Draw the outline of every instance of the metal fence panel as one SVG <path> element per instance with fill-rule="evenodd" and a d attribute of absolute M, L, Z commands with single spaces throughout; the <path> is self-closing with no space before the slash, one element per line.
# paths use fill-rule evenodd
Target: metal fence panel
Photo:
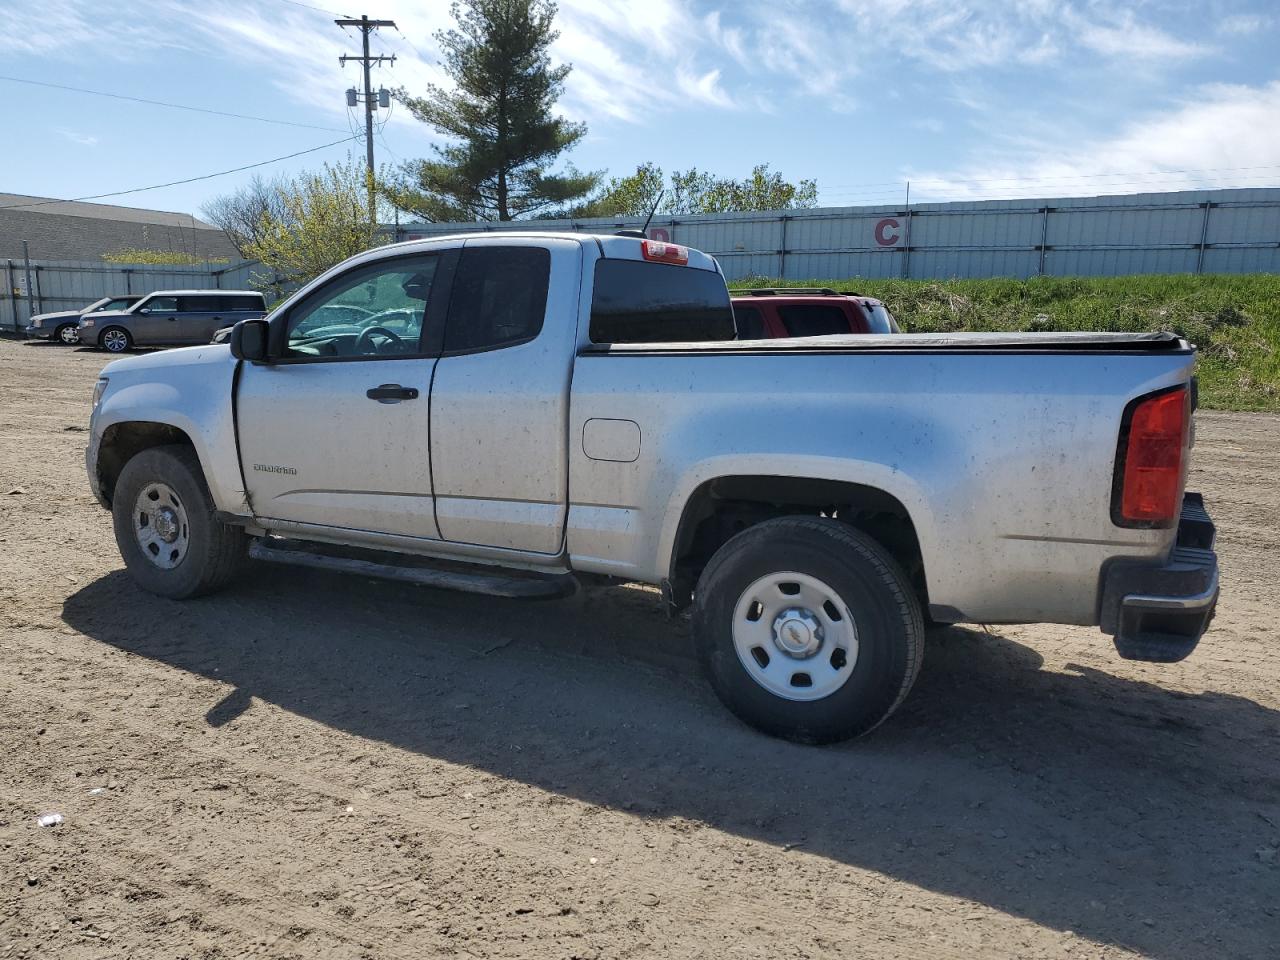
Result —
<path fill-rule="evenodd" d="M 30 261 L 31 291 L 26 290 L 27 263 L 20 259 L 0 261 L 0 269 L 4 269 L 4 294 L 0 301 L 0 330 L 14 330 L 25 327 L 31 315 L 80 308 L 104 297 L 166 289 L 259 289 L 276 279 L 270 271 L 251 261 L 234 264 L 184 265 L 122 264 L 97 261 Z"/>
<path fill-rule="evenodd" d="M 1136 273 L 1280 272 L 1280 187 L 1115 196 L 920 204 L 910 207 L 880 206 L 654 217 L 648 235 L 701 249 L 717 257 L 730 282 L 752 277 L 811 279 L 1079 276 L 1112 276 Z M 108 295 L 168 288 L 281 289 L 278 279 L 257 263 L 188 266 L 32 261 L 32 290 L 27 292 L 23 260 L 0 261 L 6 287 L 0 302 L 0 330 L 22 327 L 30 313 L 74 308 Z M 385 231 L 398 239 L 508 230 L 566 230 L 601 233 L 642 227 L 644 218 L 596 218 L 568 221 L 396 225 Z"/>
<path fill-rule="evenodd" d="M 1057 275 L 1121 275 L 1134 272 L 1247 272 L 1280 270 L 1280 188 L 1253 188 L 1114 196 L 918 204 L 908 209 L 890 206 L 654 217 L 649 235 L 699 248 L 717 257 L 730 281 L 756 276 L 810 279 L 869 277 L 934 278 Z M 600 218 L 587 220 L 510 223 L 418 224 L 397 227 L 400 237 L 431 236 L 479 230 L 540 229 L 604 232 L 641 227 L 643 218 Z"/>

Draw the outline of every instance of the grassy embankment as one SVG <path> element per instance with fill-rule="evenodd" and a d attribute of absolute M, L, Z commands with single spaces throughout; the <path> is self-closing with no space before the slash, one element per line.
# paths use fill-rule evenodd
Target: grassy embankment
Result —
<path fill-rule="evenodd" d="M 1144 275 L 1108 278 L 1035 278 L 1025 281 L 1002 279 L 934 281 L 873 280 L 739 281 L 730 286 L 822 286 L 862 293 L 883 300 L 906 330 L 916 332 L 985 331 L 1175 331 L 1198 345 L 1202 405 L 1210 409 L 1280 411 L 1280 274 L 1247 275 Z"/>

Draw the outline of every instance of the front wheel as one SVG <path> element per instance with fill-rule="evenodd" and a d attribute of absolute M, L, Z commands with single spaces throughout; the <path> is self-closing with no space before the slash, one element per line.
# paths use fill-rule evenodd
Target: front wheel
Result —
<path fill-rule="evenodd" d="M 112 501 L 114 530 L 119 550 L 133 579 L 148 592 L 173 599 L 185 599 L 213 592 L 228 584 L 247 558 L 247 538 L 241 529 L 219 522 L 195 452 L 185 445 L 168 445 L 145 449 L 126 463 L 115 485 Z"/>
<path fill-rule="evenodd" d="M 122 353 L 127 351 L 132 347 L 131 335 L 121 327 L 109 327 L 100 334 L 99 341 L 99 346 L 111 353 Z"/>
<path fill-rule="evenodd" d="M 73 324 L 65 324 L 57 328 L 55 335 L 55 339 L 66 345 L 77 345 L 80 341 L 77 325 Z"/>
<path fill-rule="evenodd" d="M 919 670 L 923 654 L 923 625 L 920 605 L 903 570 L 876 541 L 835 519 L 789 516 L 761 523 L 735 536 L 716 553 L 700 577 L 695 595 L 694 630 L 702 665 L 719 698 L 744 722 L 772 735 L 807 743 L 829 743 L 867 733 L 888 717 L 905 698 Z"/>

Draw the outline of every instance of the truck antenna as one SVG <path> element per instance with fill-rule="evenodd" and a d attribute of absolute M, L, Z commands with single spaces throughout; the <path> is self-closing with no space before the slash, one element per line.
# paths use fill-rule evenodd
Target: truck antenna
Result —
<path fill-rule="evenodd" d="M 658 196 L 656 197 L 653 205 L 641 231 L 646 237 L 648 228 L 654 216 L 664 194 L 666 190 L 660 190 Z"/>

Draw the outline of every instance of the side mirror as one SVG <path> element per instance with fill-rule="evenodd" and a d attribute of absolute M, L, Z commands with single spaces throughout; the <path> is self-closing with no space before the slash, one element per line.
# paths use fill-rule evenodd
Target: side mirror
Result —
<path fill-rule="evenodd" d="M 230 351 L 235 358 L 256 363 L 269 363 L 268 348 L 269 323 L 261 319 L 246 319 L 235 324 L 230 334 Z"/>
<path fill-rule="evenodd" d="M 147 307 L 142 307 L 137 312 L 142 315 L 146 315 L 152 312 L 151 308 Z"/>

